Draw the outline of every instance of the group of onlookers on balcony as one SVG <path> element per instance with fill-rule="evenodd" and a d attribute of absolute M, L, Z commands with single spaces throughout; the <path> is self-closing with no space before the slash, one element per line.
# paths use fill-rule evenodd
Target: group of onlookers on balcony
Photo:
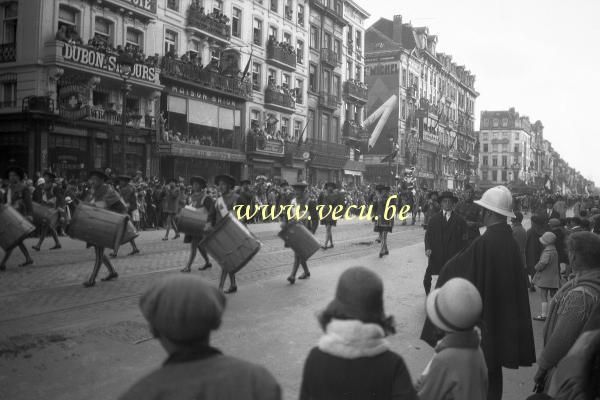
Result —
<path fill-rule="evenodd" d="M 83 46 L 108 55 L 118 56 L 124 52 L 130 56 L 136 64 L 145 64 L 149 66 L 157 66 L 159 61 L 159 55 L 149 56 L 147 57 L 140 48 L 129 43 L 124 47 L 120 45 L 116 47 L 116 48 L 108 43 L 106 39 L 101 36 L 96 34 L 84 44 L 80 36 L 74 27 L 64 24 L 60 24 L 57 32 L 55 36 L 56 40 L 62 41 L 68 43 Z"/>
<path fill-rule="evenodd" d="M 277 40 L 273 35 L 269 36 L 268 43 L 267 42 L 268 47 L 275 46 L 279 48 L 284 52 L 290 55 L 295 57 L 296 53 L 296 51 L 293 46 L 289 43 L 285 41 L 279 42 Z"/>
<path fill-rule="evenodd" d="M 230 20 L 227 16 L 217 9 L 213 9 L 213 12 L 206 13 L 201 1 L 199 0 L 194 0 L 191 5 L 188 12 L 188 23 L 193 25 L 195 21 L 196 22 L 202 22 L 204 21 L 217 23 L 225 27 L 225 25 L 229 24 Z M 223 33 L 227 33 L 224 30 Z"/>
<path fill-rule="evenodd" d="M 368 89 L 367 85 L 359 80 L 355 79 L 348 79 L 348 82 L 352 84 L 361 88 L 361 89 L 368 90 Z"/>
<path fill-rule="evenodd" d="M 295 89 L 291 89 L 285 84 L 281 85 L 277 85 L 274 78 L 270 77 L 268 83 L 267 90 L 285 95 L 286 96 L 291 99 L 293 103 L 297 102 L 298 98 L 301 94 Z"/>
<path fill-rule="evenodd" d="M 292 139 L 291 135 L 287 132 L 281 132 L 281 130 L 277 130 L 273 127 L 268 126 L 262 129 L 256 121 L 252 121 L 252 126 L 249 132 L 249 137 L 256 145 L 257 149 L 262 149 L 265 147 L 266 141 L 280 141 L 283 145 L 283 143 Z"/>
<path fill-rule="evenodd" d="M 187 143 L 188 144 L 210 146 L 215 146 L 212 138 L 207 135 L 203 135 L 199 137 L 189 137 L 185 136 L 180 132 L 175 132 L 172 130 L 166 130 L 163 135 L 163 141 L 166 142 Z"/>

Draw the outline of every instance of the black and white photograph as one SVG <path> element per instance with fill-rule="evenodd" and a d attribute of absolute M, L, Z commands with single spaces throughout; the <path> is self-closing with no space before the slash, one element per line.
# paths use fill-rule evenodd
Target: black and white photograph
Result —
<path fill-rule="evenodd" d="M 433 0 L 409 2 L 353 0 L 0 0 L 0 400 L 600 400 L 600 130 L 593 121 L 599 107 L 599 0 Z"/>

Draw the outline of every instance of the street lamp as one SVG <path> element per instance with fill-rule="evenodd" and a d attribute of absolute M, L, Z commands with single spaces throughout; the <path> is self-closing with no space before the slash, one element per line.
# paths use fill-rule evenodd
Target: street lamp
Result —
<path fill-rule="evenodd" d="M 122 97 L 121 126 L 121 174 L 126 174 L 126 132 L 127 116 L 126 107 L 127 95 L 131 90 L 131 85 L 127 83 L 132 74 L 135 64 L 133 57 L 127 52 L 124 51 L 119 54 L 116 61 L 120 75 L 122 79 L 122 83 L 121 87 Z M 112 161 L 113 152 L 111 148 L 110 156 Z M 114 145 L 112 140 L 111 142 L 111 147 Z"/>

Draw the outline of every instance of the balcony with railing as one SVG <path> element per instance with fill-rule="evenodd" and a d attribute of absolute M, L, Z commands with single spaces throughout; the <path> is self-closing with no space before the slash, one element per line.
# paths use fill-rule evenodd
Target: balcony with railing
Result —
<path fill-rule="evenodd" d="M 363 83 L 355 80 L 347 80 L 344 85 L 344 92 L 346 96 L 360 103 L 366 103 L 368 98 L 368 90 L 367 86 Z"/>
<path fill-rule="evenodd" d="M 504 139 L 492 139 L 491 142 L 493 144 L 507 144 L 511 141 L 507 138 L 502 138 Z"/>
<path fill-rule="evenodd" d="M 161 64 L 161 76 L 171 79 L 185 82 L 186 83 L 192 83 L 204 89 L 223 95 L 231 96 L 244 100 L 248 100 L 252 98 L 252 83 L 248 81 L 243 81 L 237 77 L 233 76 L 227 76 L 215 70 L 211 70 L 210 67 L 203 68 L 203 67 L 190 62 L 176 59 L 164 58 Z"/>
<path fill-rule="evenodd" d="M 204 9 L 194 4 L 192 4 L 188 10 L 187 21 L 187 30 L 193 34 L 195 34 L 203 38 L 212 39 L 222 43 L 227 43 L 230 41 L 231 31 L 231 26 L 229 23 L 229 18 L 221 13 L 216 11 L 212 13 L 204 13 Z"/>
<path fill-rule="evenodd" d="M 4 44 L 0 44 L 0 63 L 12 62 L 16 61 L 16 43 L 8 43 Z"/>
<path fill-rule="evenodd" d="M 54 105 L 54 101 L 51 97 L 47 96 L 30 96 L 23 99 L 22 108 L 22 112 L 31 112 L 40 113 L 53 114 L 55 109 Z"/>
<path fill-rule="evenodd" d="M 267 45 L 267 61 L 272 64 L 286 70 L 292 71 L 296 69 L 297 59 L 296 53 L 294 49 L 288 44 L 284 42 L 280 43 L 270 40 Z"/>
<path fill-rule="evenodd" d="M 344 139 L 354 141 L 364 141 L 369 139 L 369 133 L 362 126 L 354 121 L 350 120 L 346 120 L 344 123 L 342 133 Z"/>
<path fill-rule="evenodd" d="M 283 140 L 271 139 L 267 138 L 265 135 L 261 135 L 255 134 L 251 131 L 248 136 L 247 148 L 247 152 L 256 154 L 283 157 L 285 152 L 285 145 Z"/>
<path fill-rule="evenodd" d="M 319 94 L 319 98 L 318 103 L 320 107 L 323 107 L 332 110 L 336 110 L 340 105 L 340 100 L 338 96 L 334 94 L 324 93 L 326 92 L 320 92 Z"/>
<path fill-rule="evenodd" d="M 94 106 L 86 105 L 76 111 L 71 111 L 61 108 L 59 109 L 61 118 L 73 119 L 75 113 L 77 118 L 83 121 L 96 122 L 112 126 L 121 126 L 122 122 L 123 114 L 111 108 L 105 108 L 101 106 Z M 131 111 L 125 113 L 126 122 L 126 126 L 132 128 L 140 128 L 155 129 L 155 117 L 148 115 L 144 116 L 136 112 Z"/>
<path fill-rule="evenodd" d="M 321 51 L 321 61 L 322 63 L 331 67 L 334 68 L 341 64 L 341 60 L 337 53 L 336 54 L 333 50 L 326 48 L 322 48 Z"/>
<path fill-rule="evenodd" d="M 267 88 L 265 91 L 265 106 L 285 113 L 293 113 L 295 110 L 295 102 L 292 96 L 288 93 L 272 88 Z"/>
<path fill-rule="evenodd" d="M 306 144 L 310 151 L 315 153 L 327 156 L 339 157 L 343 157 L 347 156 L 347 148 L 345 144 L 334 143 L 322 140 L 314 139 L 307 139 Z"/>
<path fill-rule="evenodd" d="M 311 0 L 310 3 L 311 8 L 321 12 L 326 15 L 333 19 L 338 23 L 344 25 L 346 24 L 343 14 L 342 1 L 337 2 L 333 0 Z"/>

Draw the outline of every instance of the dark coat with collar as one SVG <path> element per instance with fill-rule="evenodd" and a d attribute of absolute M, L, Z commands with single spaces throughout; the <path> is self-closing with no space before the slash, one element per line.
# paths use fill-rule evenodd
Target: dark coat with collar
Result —
<path fill-rule="evenodd" d="M 438 212 L 431 217 L 428 224 L 425 236 L 425 250 L 431 250 L 427 268 L 432 275 L 438 275 L 443 265 L 456 254 L 465 248 L 468 242 L 468 229 L 467 224 L 463 217 L 453 211 L 449 220 L 447 222 L 444 215 Z"/>
<path fill-rule="evenodd" d="M 482 342 L 481 346 L 485 356 L 488 369 L 493 370 L 500 367 L 513 368 L 532 365 L 536 360 L 526 275 L 518 245 L 513 238 L 511 227 L 504 223 L 488 226 L 486 232 L 478 238 L 465 250 L 451 259 L 442 269 L 436 286 L 440 287 L 451 278 L 458 277 L 467 279 L 477 287 L 483 299 L 482 327 Z M 434 325 L 427 319 L 420 338 L 434 347 L 440 336 Z"/>

